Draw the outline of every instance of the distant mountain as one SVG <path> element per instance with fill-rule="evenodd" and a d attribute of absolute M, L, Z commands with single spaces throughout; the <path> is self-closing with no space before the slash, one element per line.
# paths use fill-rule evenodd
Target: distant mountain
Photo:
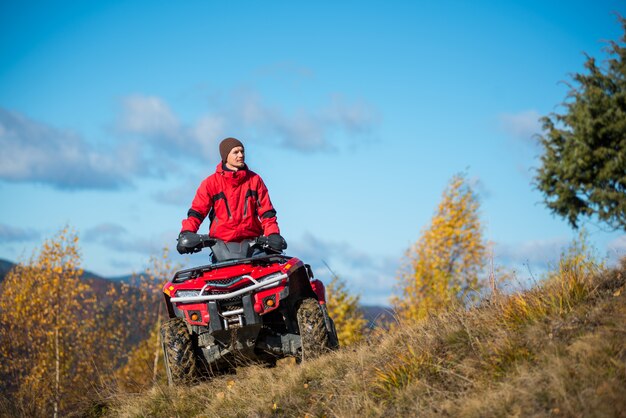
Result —
<path fill-rule="evenodd" d="M 133 274 L 129 274 L 120 276 L 116 276 L 108 278 L 109 280 L 117 282 L 130 283 L 134 277 L 136 277 L 140 275 L 145 275 L 148 273 L 142 272 L 144 273 Z"/>
<path fill-rule="evenodd" d="M 15 264 L 11 262 L 6 260 L 0 259 L 0 282 L 2 282 L 7 273 L 12 269 Z"/>
<path fill-rule="evenodd" d="M 84 270 L 81 278 L 91 286 L 95 290 L 97 294 L 104 295 L 109 287 L 112 281 L 115 282 L 115 281 L 101 276 L 95 273 L 88 270 Z M 8 260 L 0 259 L 0 284 L 2 284 L 5 278 L 8 273 L 16 264 Z"/>
<path fill-rule="evenodd" d="M 132 274 L 110 277 L 104 277 L 93 272 L 88 270 L 84 270 L 81 278 L 86 279 L 97 280 L 95 281 L 104 280 L 116 282 L 125 282 L 127 283 L 131 281 L 132 277 L 147 273 Z M 0 259 L 0 282 L 2 282 L 8 273 L 16 264 L 10 261 L 4 259 Z"/>

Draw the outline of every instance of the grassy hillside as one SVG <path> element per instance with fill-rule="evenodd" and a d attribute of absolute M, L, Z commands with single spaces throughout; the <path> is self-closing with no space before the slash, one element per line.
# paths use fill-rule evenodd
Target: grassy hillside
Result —
<path fill-rule="evenodd" d="M 496 294 L 475 309 L 452 311 L 419 324 L 400 324 L 396 330 L 372 336 L 367 343 L 355 348 L 343 349 L 301 366 L 286 361 L 271 370 L 252 366 L 240 368 L 237 375 L 222 376 L 192 387 L 173 388 L 157 386 L 145 393 L 132 394 L 122 393 L 103 394 L 99 407 L 91 410 L 94 415 L 118 417 L 191 417 L 195 416 L 252 417 L 291 416 L 305 417 L 406 416 L 581 416 L 589 417 L 626 416 L 626 262 L 619 268 L 593 276 L 584 274 L 575 267 L 562 266 L 560 271 L 538 288 L 519 294 L 506 296 Z"/>

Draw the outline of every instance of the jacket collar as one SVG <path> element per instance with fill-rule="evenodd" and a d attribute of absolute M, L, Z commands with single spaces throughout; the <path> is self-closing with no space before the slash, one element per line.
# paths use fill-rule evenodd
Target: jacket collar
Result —
<path fill-rule="evenodd" d="M 243 165 L 245 167 L 237 171 L 232 171 L 225 168 L 224 163 L 220 162 L 216 168 L 216 173 L 226 179 L 236 184 L 241 184 L 245 179 L 249 173 L 247 165 Z"/>

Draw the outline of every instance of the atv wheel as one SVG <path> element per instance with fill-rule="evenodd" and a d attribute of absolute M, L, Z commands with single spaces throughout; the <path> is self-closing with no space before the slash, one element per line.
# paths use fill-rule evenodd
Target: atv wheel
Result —
<path fill-rule="evenodd" d="M 301 301 L 297 311 L 297 318 L 301 339 L 302 350 L 301 355 L 302 360 L 305 361 L 312 359 L 329 350 L 330 345 L 329 338 L 325 323 L 323 314 L 318 302 L 313 298 L 308 298 Z"/>
<path fill-rule="evenodd" d="M 161 331 L 162 344 L 164 355 L 164 362 L 168 378 L 168 382 L 170 386 L 178 384 L 189 384 L 195 381 L 198 375 L 193 345 L 189 332 L 183 318 L 173 318 L 162 324 Z"/>

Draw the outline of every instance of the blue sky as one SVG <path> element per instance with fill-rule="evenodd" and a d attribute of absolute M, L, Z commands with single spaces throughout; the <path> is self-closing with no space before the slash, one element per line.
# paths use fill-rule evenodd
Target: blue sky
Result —
<path fill-rule="evenodd" d="M 617 39 L 622 31 L 613 12 L 626 13 L 623 1 L 589 1 L 293 2 L 135 1 L 65 2 L 2 2 L 0 14 L 0 258 L 15 261 L 29 256 L 44 240 L 69 223 L 80 235 L 84 267 L 107 277 L 143 270 L 151 254 L 159 254 L 163 246 L 173 245 L 198 183 L 213 171 L 218 160 L 217 145 L 223 137 L 234 136 L 245 142 L 249 167 L 262 175 L 268 187 L 290 252 L 311 263 L 321 279 L 329 278 L 323 259 L 368 303 L 387 303 L 404 253 L 427 226 L 446 185 L 455 173 L 466 172 L 479 194 L 485 238 L 493 243 L 494 264 L 515 269 L 522 281 L 556 261 L 561 250 L 576 235 L 563 220 L 551 216 L 532 184 L 540 150 L 532 136 L 541 130 L 537 118 L 559 109 L 570 73 L 582 71 L 586 53 L 602 58 L 602 40 Z M 589 221 L 585 226 L 600 255 L 615 261 L 626 252 L 626 237 Z M 186 265 L 206 263 L 205 253 L 174 259 Z"/>

